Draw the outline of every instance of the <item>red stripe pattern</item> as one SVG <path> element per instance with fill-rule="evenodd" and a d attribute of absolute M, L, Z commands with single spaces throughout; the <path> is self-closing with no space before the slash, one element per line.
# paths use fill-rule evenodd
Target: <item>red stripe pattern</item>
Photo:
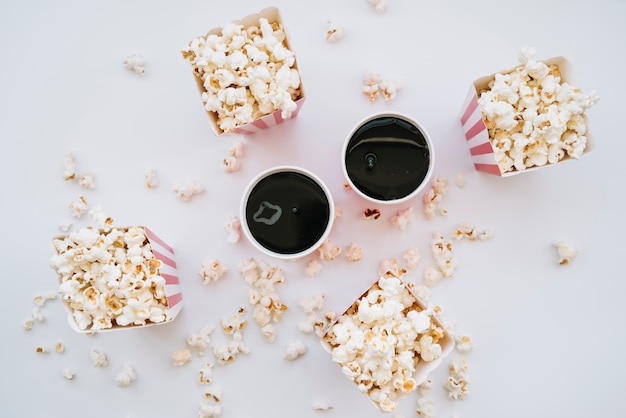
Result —
<path fill-rule="evenodd" d="M 299 114 L 305 100 L 305 96 L 296 101 L 296 108 L 292 113 L 290 118 L 283 119 L 281 109 L 252 122 L 228 131 L 224 132 L 226 134 L 234 134 L 249 135 L 279 124 L 294 118 Z"/>

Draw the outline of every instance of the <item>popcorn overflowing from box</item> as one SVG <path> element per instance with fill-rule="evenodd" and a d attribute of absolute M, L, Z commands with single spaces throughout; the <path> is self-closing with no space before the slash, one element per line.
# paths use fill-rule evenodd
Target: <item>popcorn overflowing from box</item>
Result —
<path fill-rule="evenodd" d="M 87 227 L 53 239 L 54 254 L 51 258 L 51 266 L 58 274 L 58 291 L 68 312 L 68 320 L 72 328 L 79 332 L 88 332 L 139 327 L 171 322 L 182 309 L 182 297 L 173 249 L 143 225 L 124 228 L 95 229 Z"/>
<path fill-rule="evenodd" d="M 443 327 L 433 311 L 417 298 L 401 279 L 390 274 L 382 276 L 330 326 L 322 338 L 322 345 L 332 355 L 333 361 L 341 366 L 343 374 L 356 383 L 360 391 L 368 395 L 372 402 L 383 412 L 394 412 L 398 401 L 416 389 L 441 362 L 441 360 L 454 348 L 454 339 Z"/>
<path fill-rule="evenodd" d="M 504 177 L 555 164 L 562 161 L 579 159 L 593 148 L 585 111 L 597 103 L 598 97 L 595 92 L 584 93 L 574 85 L 570 63 L 563 56 L 541 61 L 533 59 L 535 52 L 532 48 L 524 48 L 520 55 L 521 65 L 509 70 L 483 77 L 473 82 L 462 110 L 461 121 L 476 170 Z"/>
<path fill-rule="evenodd" d="M 280 123 L 297 115 L 303 104 L 305 96 L 295 56 L 278 10 L 274 8 L 267 8 L 256 14 L 250 15 L 240 20 L 212 30 L 205 35 L 192 40 L 181 52 L 184 58 L 189 61 L 206 111 L 211 121 L 214 132 L 218 135 L 227 133 L 250 134 Z"/>

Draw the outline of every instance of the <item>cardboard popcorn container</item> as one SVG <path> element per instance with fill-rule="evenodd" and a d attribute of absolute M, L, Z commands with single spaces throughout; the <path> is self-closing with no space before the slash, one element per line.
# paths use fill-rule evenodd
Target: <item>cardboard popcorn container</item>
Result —
<path fill-rule="evenodd" d="M 181 288 L 173 249 L 145 226 L 132 226 L 106 229 L 85 228 L 76 232 L 55 237 L 53 243 L 54 254 L 51 260 L 51 266 L 58 274 L 58 290 L 68 314 L 68 323 L 76 332 L 87 333 L 136 328 L 163 324 L 173 321 L 183 307 Z M 141 244 L 123 238 L 130 230 L 130 234 L 142 233 L 132 240 L 141 240 Z"/>
<path fill-rule="evenodd" d="M 210 110 L 205 110 L 209 118 L 214 133 L 218 136 L 233 134 L 241 134 L 246 135 L 255 133 L 294 118 L 298 115 L 304 103 L 306 97 L 302 81 L 300 81 L 297 97 L 291 99 L 295 101 L 296 107 L 288 118 L 283 118 L 283 113 L 280 109 L 264 115 L 249 123 L 241 125 L 225 130 L 220 127 L 218 113 Z M 242 25 L 244 30 L 255 26 L 259 26 L 259 19 L 263 18 L 267 19 L 270 24 L 280 24 L 285 35 L 283 44 L 289 51 L 293 52 L 295 58 L 295 53 L 292 47 L 289 34 L 283 22 L 278 9 L 274 7 L 262 9 L 259 13 L 249 15 L 239 20 L 233 21 L 234 24 Z M 194 68 L 192 72 L 201 97 L 207 92 L 203 79 Z M 216 35 L 221 36 L 223 28 L 219 27 L 213 29 L 206 33 L 205 37 L 211 35 Z M 296 58 L 291 68 L 299 71 Z M 237 85 L 232 85 L 229 87 L 242 87 Z M 246 86 L 246 90 L 250 93 L 250 88 Z M 184 51 L 183 52 L 183 57 L 187 58 Z"/>
<path fill-rule="evenodd" d="M 430 328 L 429 335 L 434 336 L 442 350 L 439 356 L 429 361 L 424 360 L 415 348 L 407 350 L 413 352 L 418 361 L 415 367 L 409 387 L 405 389 L 397 389 L 393 390 L 396 397 L 391 406 L 382 404 L 371 397 L 371 389 L 377 389 L 376 385 L 370 387 L 368 391 L 363 391 L 377 408 L 382 412 L 394 412 L 396 403 L 416 390 L 418 386 L 426 380 L 429 374 L 439 366 L 444 358 L 451 352 L 455 344 L 454 338 L 445 329 L 436 315 L 432 314 L 430 318 Z M 321 344 L 328 353 L 332 355 L 334 349 L 341 345 L 334 342 L 334 327 L 341 323 L 343 318 L 356 315 L 359 309 L 359 303 L 371 293 L 380 290 L 380 279 L 371 286 L 341 315 L 328 327 L 325 333 L 321 338 Z M 425 303 L 419 299 L 411 289 L 402 279 L 398 279 L 401 288 L 406 289 L 408 297 L 412 302 L 410 306 L 404 301 L 403 319 L 407 318 L 411 311 L 424 311 L 428 308 Z M 394 355 L 393 360 L 397 361 L 397 350 L 401 346 L 397 343 L 389 348 L 393 349 Z M 425 334 L 420 333 L 416 335 L 415 343 Z M 352 378 L 346 375 L 358 385 L 359 378 Z M 332 359 L 334 362 L 344 369 L 344 365 Z M 390 332 L 394 337 L 398 337 L 394 330 Z M 366 333 L 364 340 L 369 339 Z"/>
<path fill-rule="evenodd" d="M 554 165 L 549 163 L 541 166 L 536 166 L 520 170 L 505 171 L 498 164 L 488 129 L 486 124 L 486 120 L 480 108 L 478 101 L 481 92 L 487 89 L 490 82 L 495 79 L 495 74 L 507 74 L 513 72 L 519 65 L 510 69 L 479 78 L 472 83 L 461 110 L 460 118 L 467 144 L 476 170 L 501 177 L 507 177 Z M 539 61 L 549 65 L 555 64 L 560 72 L 561 82 L 576 86 L 570 62 L 562 57 L 555 57 L 550 59 Z M 590 133 L 587 117 L 583 114 L 583 118 L 585 122 L 587 143 L 583 155 L 590 153 L 593 148 L 593 139 Z M 555 164 L 576 159 L 566 155 Z"/>

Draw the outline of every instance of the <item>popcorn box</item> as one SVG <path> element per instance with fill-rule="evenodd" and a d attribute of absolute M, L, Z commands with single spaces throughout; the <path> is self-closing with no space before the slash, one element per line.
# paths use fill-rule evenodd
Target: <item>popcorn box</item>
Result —
<path fill-rule="evenodd" d="M 68 313 L 68 322 L 73 330 L 83 333 L 108 331 L 157 325 L 173 321 L 183 307 L 181 288 L 173 249 L 148 228 L 143 226 L 113 228 L 108 230 L 88 228 L 75 232 L 78 234 L 85 230 L 97 232 L 101 237 L 90 246 L 74 245 L 75 252 L 61 251 L 55 241 L 72 239 L 72 233 L 55 237 L 52 243 L 56 253 L 52 260 L 51 267 L 58 272 L 59 292 L 62 296 L 62 301 Z M 85 263 L 73 269 L 89 271 L 89 266 L 99 264 L 94 272 L 99 271 L 104 278 L 113 272 L 109 279 L 109 285 L 116 289 L 122 288 L 125 275 L 130 276 L 128 269 L 134 270 L 136 278 L 142 276 L 139 272 L 144 266 L 150 271 L 143 276 L 154 280 L 134 280 L 132 286 L 137 290 L 143 287 L 147 290 L 149 285 L 155 291 L 159 304 L 163 311 L 162 316 L 155 318 L 155 310 L 151 308 L 143 314 L 139 313 L 137 317 L 146 319 L 142 324 L 119 325 L 115 321 L 107 329 L 95 325 L 97 318 L 93 317 L 89 327 L 81 327 L 77 318 L 82 317 L 74 304 L 78 298 L 86 306 L 88 297 L 95 295 L 98 304 L 103 304 L 105 308 L 103 313 L 110 318 L 114 318 L 125 309 L 138 310 L 145 309 L 130 300 L 115 296 L 113 290 L 107 296 L 100 291 L 91 294 L 89 289 L 94 288 L 94 279 L 90 280 L 82 276 L 79 281 L 91 280 L 76 292 L 76 298 L 64 296 L 65 292 L 61 291 L 62 282 L 70 276 L 76 277 L 75 273 L 64 270 L 59 261 L 64 255 L 75 258 L 79 257 L 100 258 Z M 143 250 L 141 256 L 145 258 L 145 263 L 139 263 L 128 256 L 126 263 L 121 263 L 117 260 L 104 255 L 104 251 L 98 251 L 98 255 L 90 254 L 85 248 L 96 248 L 104 244 L 103 235 L 117 229 L 124 234 L 132 230 L 130 229 L 143 231 Z M 118 238 L 111 246 L 117 249 L 123 249 Z M 119 274 L 115 274 L 116 268 L 120 268 Z M 85 307 L 81 311 L 90 311 Z M 139 300 L 143 298 L 134 294 Z"/>
<path fill-rule="evenodd" d="M 217 136 L 236 134 L 241 134 L 245 135 L 252 134 L 284 122 L 297 116 L 303 105 L 306 97 L 302 83 L 300 81 L 299 90 L 299 94 L 295 101 L 296 107 L 288 118 L 284 118 L 280 109 L 259 118 L 249 123 L 238 126 L 234 128 L 225 130 L 221 128 L 218 123 L 218 113 L 205 109 L 210 121 L 212 129 Z M 278 9 L 274 7 L 270 7 L 262 10 L 258 13 L 249 15 L 239 20 L 232 21 L 231 23 L 243 25 L 244 30 L 259 24 L 259 19 L 263 18 L 267 19 L 270 24 L 280 24 L 285 34 L 284 44 L 288 50 L 295 52 L 291 46 L 289 33 L 284 25 Z M 207 92 L 202 79 L 195 70 L 193 72 L 194 78 L 201 96 Z M 223 28 L 219 27 L 208 31 L 205 36 L 212 35 L 221 35 Z M 297 58 L 291 68 L 298 70 Z"/>
<path fill-rule="evenodd" d="M 396 403 L 418 388 L 420 384 L 427 380 L 429 374 L 439 366 L 444 358 L 453 350 L 455 343 L 454 338 L 446 331 L 441 322 L 434 313 L 430 317 L 432 334 L 437 334 L 437 343 L 441 349 L 440 353 L 436 358 L 426 361 L 416 349 L 409 349 L 418 360 L 414 371 L 411 375 L 412 382 L 408 381 L 409 387 L 394 388 L 392 406 L 375 400 L 370 393 L 372 389 L 381 388 L 376 386 L 369 388 L 369 392 L 359 388 L 362 392 L 366 394 L 378 409 L 382 412 L 394 412 Z M 333 344 L 333 334 L 336 326 L 341 323 L 343 318 L 356 315 L 359 309 L 359 304 L 374 290 L 380 289 L 381 280 L 389 279 L 389 277 L 382 277 L 371 286 L 341 315 L 330 325 L 321 339 L 322 346 L 331 356 L 335 348 L 342 344 Z M 427 305 L 418 298 L 408 285 L 401 279 L 395 277 L 391 280 L 399 280 L 399 288 L 406 291 L 405 295 L 410 299 L 411 305 L 402 311 L 406 319 L 410 312 L 427 312 Z M 399 360 L 397 350 L 401 347 L 398 342 L 392 346 L 394 353 L 394 362 Z M 350 378 L 344 370 L 345 366 L 338 362 L 333 357 L 333 361 L 339 365 L 346 376 Z M 365 342 L 373 337 L 365 335 Z M 354 383 L 359 384 L 358 379 L 353 379 Z M 400 335 L 393 332 L 394 337 Z M 423 333 L 417 333 L 418 338 Z M 392 321 L 386 319 L 385 322 Z"/>
<path fill-rule="evenodd" d="M 507 74 L 512 72 L 521 65 L 517 65 L 509 70 L 501 71 L 479 78 L 472 83 L 463 105 L 460 118 L 467 144 L 476 170 L 501 177 L 507 177 L 553 165 L 549 164 L 527 168 L 523 170 L 516 170 L 504 172 L 498 164 L 487 127 L 485 118 L 478 103 L 480 92 L 488 88 L 489 83 L 494 79 L 496 74 Z M 549 65 L 555 64 L 561 73 L 561 83 L 568 83 L 575 86 L 576 84 L 573 76 L 572 67 L 569 61 L 562 57 L 555 57 L 539 61 Z M 593 139 L 590 133 L 587 116 L 583 114 L 586 130 L 587 143 L 583 155 L 590 153 L 593 148 Z M 575 159 L 566 154 L 558 163 Z"/>

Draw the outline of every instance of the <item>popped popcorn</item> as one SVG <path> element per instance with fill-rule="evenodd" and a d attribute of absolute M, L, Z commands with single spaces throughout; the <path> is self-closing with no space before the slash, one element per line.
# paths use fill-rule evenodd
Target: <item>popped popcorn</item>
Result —
<path fill-rule="evenodd" d="M 378 275 L 384 277 L 391 276 L 401 278 L 407 273 L 407 270 L 399 265 L 396 259 L 386 259 L 382 261 L 379 267 L 378 271 Z"/>
<path fill-rule="evenodd" d="M 280 110 L 282 118 L 286 119 L 292 116 L 297 107 L 296 101 L 302 97 L 301 82 L 295 59 L 295 54 L 289 48 L 282 24 L 278 22 L 269 22 L 267 18 L 261 17 L 256 25 L 245 28 L 241 24 L 230 23 L 223 27 L 220 34 L 212 34 L 194 39 L 186 47 L 181 50 L 183 58 L 190 61 L 194 75 L 203 83 L 202 99 L 206 111 L 215 114 L 218 128 L 222 131 L 227 131 L 249 123 Z"/>
<path fill-rule="evenodd" d="M 293 361 L 307 353 L 307 348 L 305 344 L 300 340 L 296 340 L 291 342 L 287 345 L 284 357 L 285 360 Z"/>
<path fill-rule="evenodd" d="M 333 360 L 341 366 L 344 374 L 358 385 L 359 390 L 367 394 L 374 403 L 384 412 L 394 412 L 398 400 L 418 387 L 416 382 L 412 377 L 421 362 L 427 363 L 442 357 L 444 340 L 446 333 L 435 320 L 433 310 L 425 308 L 410 292 L 405 284 L 399 278 L 392 276 L 383 276 L 330 327 L 322 339 L 330 346 Z"/>
<path fill-rule="evenodd" d="M 213 418 L 221 416 L 222 409 L 221 405 L 204 402 L 200 405 L 200 409 L 197 416 L 199 418 Z"/>
<path fill-rule="evenodd" d="M 338 25 L 329 20 L 327 23 L 326 40 L 329 42 L 335 42 L 341 39 L 345 36 L 345 27 L 342 25 Z"/>
<path fill-rule="evenodd" d="M 455 230 L 452 235 L 454 239 L 459 240 L 463 238 L 466 238 L 472 241 L 477 240 L 485 241 L 491 238 L 493 234 L 491 230 L 479 228 L 467 222 L 464 222 L 457 225 Z"/>
<path fill-rule="evenodd" d="M 387 5 L 387 0 L 368 0 L 371 5 L 375 6 L 375 10 L 380 13 L 384 13 L 386 11 Z"/>
<path fill-rule="evenodd" d="M 462 188 L 465 186 L 465 177 L 461 174 L 457 174 L 456 178 L 455 179 L 455 183 L 457 187 Z"/>
<path fill-rule="evenodd" d="M 452 242 L 446 239 L 438 232 L 434 232 L 430 245 L 432 255 L 444 277 L 451 278 L 457 263 L 453 256 L 453 249 Z"/>
<path fill-rule="evenodd" d="M 418 406 L 416 410 L 417 415 L 423 418 L 434 418 L 435 416 L 434 401 L 427 399 L 421 398 L 417 400 Z"/>
<path fill-rule="evenodd" d="M 154 188 L 158 186 L 158 178 L 155 170 L 151 168 L 149 168 L 145 171 L 144 176 L 144 183 L 146 187 L 150 189 Z"/>
<path fill-rule="evenodd" d="M 213 369 L 215 365 L 215 363 L 211 361 L 205 363 L 199 371 L 199 383 L 204 384 L 210 384 L 212 381 L 212 377 Z"/>
<path fill-rule="evenodd" d="M 141 55 L 136 54 L 132 54 L 125 59 L 122 63 L 126 68 L 139 74 L 145 74 L 145 69 L 143 66 L 143 59 Z"/>
<path fill-rule="evenodd" d="M 93 348 L 90 352 L 90 357 L 93 363 L 94 368 L 95 367 L 107 367 L 108 365 L 108 360 L 105 354 L 98 351 L 94 349 Z"/>
<path fill-rule="evenodd" d="M 75 375 L 75 373 L 70 369 L 63 369 L 62 372 L 63 377 L 68 380 L 70 380 L 74 379 Z"/>
<path fill-rule="evenodd" d="M 239 270 L 245 280 L 250 286 L 248 296 L 250 304 L 254 305 L 253 317 L 255 321 L 261 328 L 266 341 L 273 342 L 275 336 L 273 332 L 273 328 L 263 328 L 273 322 L 279 322 L 283 313 L 289 308 L 282 303 L 274 287 L 276 285 L 284 282 L 284 278 L 282 269 L 267 264 L 266 262 L 252 258 L 241 263 Z"/>
<path fill-rule="evenodd" d="M 432 219 L 436 216 L 436 211 L 448 189 L 448 176 L 437 176 L 431 180 L 431 188 L 427 189 L 423 196 L 423 213 L 427 219 Z"/>
<path fill-rule="evenodd" d="M 578 251 L 567 244 L 561 241 L 554 241 L 553 246 L 557 248 L 559 260 L 558 261 L 560 265 L 564 265 L 568 264 L 578 255 Z"/>
<path fill-rule="evenodd" d="M 370 98 L 370 102 L 375 102 L 381 93 L 387 103 L 394 99 L 398 91 L 400 90 L 402 86 L 399 82 L 385 79 L 382 78 L 378 70 L 371 69 L 366 72 L 366 74 L 364 78 L 362 91 Z"/>
<path fill-rule="evenodd" d="M 79 185 L 85 188 L 90 189 L 95 189 L 95 185 L 94 181 L 95 175 L 92 173 L 86 173 L 79 178 Z"/>
<path fill-rule="evenodd" d="M 240 169 L 240 159 L 234 156 L 227 156 L 222 160 L 222 164 L 224 171 L 228 172 L 228 173 L 236 171 Z"/>
<path fill-rule="evenodd" d="M 190 350 L 185 348 L 174 351 L 171 356 L 173 361 L 173 365 L 174 367 L 178 367 L 183 365 L 186 364 L 191 361 L 192 354 Z"/>
<path fill-rule="evenodd" d="M 113 219 L 105 213 L 103 209 L 99 206 L 96 206 L 88 211 L 88 213 L 92 218 L 93 222 L 100 228 L 107 231 L 113 226 Z"/>
<path fill-rule="evenodd" d="M 469 398 L 469 379 L 467 369 L 467 365 L 464 359 L 456 359 L 451 362 L 449 369 L 450 374 L 443 387 L 448 390 L 448 398 L 452 400 L 461 400 Z"/>
<path fill-rule="evenodd" d="M 318 249 L 318 253 L 321 260 L 325 260 L 332 261 L 342 252 L 341 248 L 333 245 L 330 239 L 327 239 Z"/>
<path fill-rule="evenodd" d="M 399 230 L 404 231 L 409 223 L 413 220 L 414 216 L 414 207 L 409 207 L 398 211 L 396 215 L 391 218 L 391 223 L 399 229 Z"/>
<path fill-rule="evenodd" d="M 55 351 L 60 354 L 63 354 L 65 351 L 65 347 L 63 343 L 61 342 L 59 342 L 55 344 Z"/>
<path fill-rule="evenodd" d="M 68 221 L 64 221 L 59 224 L 59 230 L 62 232 L 68 232 L 72 226 L 72 222 Z"/>
<path fill-rule="evenodd" d="M 440 282 L 443 277 L 443 273 L 438 269 L 430 266 L 425 268 L 424 273 L 424 282 L 425 286 L 429 287 L 433 287 L 435 285 Z"/>
<path fill-rule="evenodd" d="M 433 382 L 432 379 L 428 378 L 418 386 L 419 394 L 422 396 L 429 394 L 433 386 Z"/>
<path fill-rule="evenodd" d="M 346 250 L 345 253 L 346 258 L 350 261 L 359 261 L 361 260 L 363 255 L 363 251 L 361 247 L 358 246 L 353 243 L 352 242 Z"/>
<path fill-rule="evenodd" d="M 367 220 L 375 220 L 379 218 L 381 214 L 380 210 L 367 208 L 363 213 L 363 218 Z"/>
<path fill-rule="evenodd" d="M 203 261 L 199 274 L 202 278 L 204 284 L 208 284 L 212 281 L 216 281 L 223 277 L 228 270 L 228 268 L 222 265 L 218 259 L 212 258 Z"/>
<path fill-rule="evenodd" d="M 227 219 L 225 224 L 225 228 L 228 233 L 228 242 L 235 243 L 239 241 L 241 237 L 241 225 L 240 220 L 237 216 L 232 216 Z"/>
<path fill-rule="evenodd" d="M 584 113 L 597 102 L 598 97 L 595 91 L 585 94 L 577 88 L 562 80 L 560 68 L 556 65 L 534 60 L 535 50 L 526 46 L 520 53 L 521 65 L 506 74 L 496 74 L 485 89 L 480 90 L 478 102 L 484 118 L 497 162 L 501 172 L 522 171 L 528 168 L 555 164 L 567 156 L 576 159 L 581 157 L 586 147 L 587 140 Z"/>
<path fill-rule="evenodd" d="M 74 201 L 70 202 L 69 208 L 73 217 L 78 219 L 82 217 L 83 214 L 87 212 L 89 205 L 85 197 L 81 195 Z"/>
<path fill-rule="evenodd" d="M 179 199 L 185 202 L 189 202 L 193 196 L 200 194 L 204 191 L 204 187 L 200 183 L 195 180 L 192 180 L 181 184 L 179 183 L 174 185 L 173 189 Z"/>
<path fill-rule="evenodd" d="M 152 248 L 142 227 L 132 227 L 124 229 L 113 228 L 106 230 L 99 230 L 87 227 L 64 236 L 53 239 L 53 243 L 56 253 L 51 257 L 50 265 L 59 275 L 58 290 L 76 322 L 80 330 L 101 330 L 117 326 L 140 325 L 165 322 L 171 319 L 165 292 L 165 280 L 160 273 L 161 261 L 155 258 Z"/>
<path fill-rule="evenodd" d="M 197 353 L 200 357 L 204 356 L 205 352 L 210 346 L 211 341 L 210 337 L 214 329 L 213 327 L 207 325 L 202 328 L 198 333 L 194 333 L 188 336 L 186 341 L 187 345 L 192 348 L 196 349 Z"/>
<path fill-rule="evenodd" d="M 305 320 L 299 323 L 298 327 L 300 331 L 309 334 L 314 332 L 319 338 L 324 334 L 324 330 L 328 322 L 331 322 L 335 313 L 328 312 L 322 317 L 318 314 L 324 309 L 325 303 L 325 294 L 320 294 L 309 297 L 304 297 L 299 300 L 298 304 L 302 310 L 307 316 Z"/>
<path fill-rule="evenodd" d="M 243 340 L 243 336 L 241 331 L 236 331 L 232 333 L 231 340 L 223 344 L 213 344 L 213 352 L 217 360 L 218 364 L 223 365 L 231 363 L 240 354 L 245 354 L 249 353 L 249 349 Z"/>
<path fill-rule="evenodd" d="M 406 261 L 407 265 L 410 270 L 414 270 L 419 264 L 421 260 L 421 254 L 417 248 L 411 246 L 405 252 L 402 257 Z"/>
<path fill-rule="evenodd" d="M 455 338 L 455 343 L 456 341 L 455 347 L 458 351 L 462 353 L 466 353 L 472 350 L 473 349 L 473 345 L 470 337 L 466 335 L 457 335 Z"/>
<path fill-rule="evenodd" d="M 36 353 L 47 354 L 49 353 L 49 351 L 46 347 L 38 346 L 35 350 Z"/>
<path fill-rule="evenodd" d="M 68 181 L 74 179 L 76 175 L 76 167 L 74 154 L 70 152 L 65 155 L 63 164 L 64 168 L 63 175 L 64 173 L 64 180 Z"/>
<path fill-rule="evenodd" d="M 247 312 L 245 308 L 241 307 L 238 311 L 229 318 L 222 318 L 221 323 L 222 329 L 224 333 L 228 335 L 232 335 L 236 332 L 241 331 L 245 328 L 247 324 L 247 320 L 245 317 L 246 312 Z"/>
<path fill-rule="evenodd" d="M 322 268 L 322 264 L 317 260 L 316 259 L 312 259 L 307 262 L 307 266 L 305 270 L 305 273 L 306 277 L 316 277 L 320 272 Z"/>
<path fill-rule="evenodd" d="M 122 371 L 118 373 L 115 377 L 115 382 L 117 386 L 123 388 L 128 386 L 134 382 L 137 378 L 136 373 L 133 367 L 129 364 L 125 364 Z"/>
<path fill-rule="evenodd" d="M 320 411 L 329 411 L 333 410 L 333 406 L 329 403 L 325 401 L 315 401 L 312 406 L 313 410 Z"/>

